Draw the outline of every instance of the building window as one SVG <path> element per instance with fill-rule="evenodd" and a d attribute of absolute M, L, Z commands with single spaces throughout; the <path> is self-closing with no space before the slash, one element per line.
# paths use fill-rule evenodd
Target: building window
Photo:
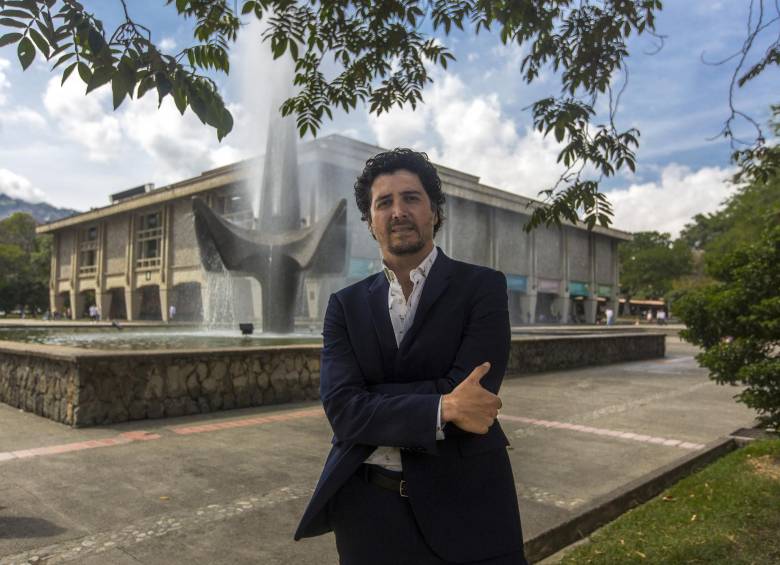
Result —
<path fill-rule="evenodd" d="M 136 267 L 139 269 L 145 269 L 159 267 L 161 263 L 161 249 L 162 233 L 161 216 L 160 212 L 141 214 L 138 219 L 138 228 L 136 242 Z"/>
<path fill-rule="evenodd" d="M 79 274 L 84 275 L 96 274 L 97 268 L 98 231 L 96 226 L 91 226 L 81 230 L 79 237 Z"/>

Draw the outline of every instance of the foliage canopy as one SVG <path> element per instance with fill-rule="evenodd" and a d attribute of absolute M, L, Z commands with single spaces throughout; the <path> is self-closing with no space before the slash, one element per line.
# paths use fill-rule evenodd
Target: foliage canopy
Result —
<path fill-rule="evenodd" d="M 780 430 L 780 264 L 780 209 L 773 214 L 768 216 L 763 233 L 755 242 L 743 244 L 721 257 L 712 267 L 712 273 L 717 281 L 703 288 L 686 293 L 677 303 L 675 310 L 688 327 L 680 334 L 687 340 L 704 348 L 697 358 L 701 365 L 709 369 L 711 377 L 720 384 L 740 384 L 746 387 L 736 398 L 756 410 L 765 424 Z"/>
<path fill-rule="evenodd" d="M 625 168 L 635 171 L 639 132 L 636 128 L 619 129 L 614 118 L 627 80 L 628 39 L 645 33 L 661 40 L 655 33 L 655 17 L 664 8 L 660 0 L 381 0 L 166 0 L 181 17 L 194 19 L 193 44 L 174 54 L 167 54 L 152 41 L 152 31 L 131 17 L 126 0 L 117 0 L 125 15 L 114 30 L 107 30 L 96 13 L 75 0 L 0 0 L 0 46 L 15 45 L 22 68 L 29 68 L 38 53 L 63 71 L 63 82 L 76 72 L 90 92 L 110 82 L 115 109 L 127 99 L 155 91 L 159 102 L 170 95 L 182 114 L 189 108 L 222 139 L 233 128 L 233 120 L 210 74 L 230 71 L 229 49 L 246 19 L 254 17 L 267 23 L 263 36 L 275 58 L 287 55 L 294 61 L 297 93 L 283 103 L 281 113 L 295 117 L 300 134 L 316 133 L 335 107 L 349 112 L 364 104 L 376 115 L 407 103 L 413 108 L 422 100 L 423 87 L 432 80 L 427 64 L 444 69 L 456 56 L 439 40 L 457 30 L 470 32 L 495 31 L 503 43 L 520 45 L 526 54 L 521 65 L 521 79 L 530 84 L 549 66 L 560 80 L 560 94 L 538 100 L 530 106 L 535 129 L 563 144 L 557 160 L 566 168 L 556 184 L 540 193 L 547 206 L 535 208 L 526 229 L 568 221 L 607 226 L 611 222 L 612 208 L 599 182 Z M 771 37 L 780 17 L 780 6 L 767 0 L 751 1 L 745 41 L 727 61 L 736 61 L 728 96 L 731 112 L 721 132 L 735 146 L 734 158 L 746 179 L 769 178 L 780 162 L 773 159 L 759 125 L 733 105 L 734 92 L 780 62 L 780 36 Z M 734 137 L 734 123 L 743 120 L 756 127 L 755 140 L 746 144 Z M 767 49 L 751 65 L 747 56 L 758 49 L 758 37 L 770 37 Z M 596 107 L 602 97 L 608 110 L 604 119 L 597 118 Z M 326 74 L 326 64 L 337 70 Z"/>
<path fill-rule="evenodd" d="M 564 144 L 558 159 L 567 168 L 556 185 L 542 192 L 549 206 L 535 209 L 529 227 L 583 219 L 588 226 L 609 225 L 613 210 L 604 194 L 599 191 L 599 181 L 625 167 L 634 170 L 639 133 L 634 127 L 620 131 L 613 120 L 621 92 L 613 92 L 613 84 L 625 67 L 630 36 L 654 31 L 656 13 L 663 8 L 660 0 L 553 0 L 521 2 L 486 0 L 241 0 L 167 0 L 181 16 L 195 18 L 194 44 L 175 54 L 166 54 L 151 40 L 151 30 L 132 19 L 123 0 L 124 20 L 112 31 L 105 29 L 101 19 L 75 0 L 0 0 L 0 33 L 4 27 L 9 31 L 0 37 L 0 46 L 15 44 L 20 63 L 26 70 L 38 53 L 63 71 L 63 82 L 76 72 L 86 84 L 87 93 L 110 83 L 115 109 L 126 99 L 156 91 L 159 102 L 170 95 L 181 113 L 189 107 L 205 123 L 214 127 L 220 139 L 229 133 L 234 123 L 209 72 L 229 72 L 228 50 L 242 24 L 242 17 L 255 17 L 268 23 L 263 36 L 275 57 L 290 56 L 294 61 L 297 93 L 282 104 L 282 114 L 295 116 L 300 134 L 316 133 L 335 107 L 350 111 L 365 103 L 376 115 L 407 103 L 414 108 L 422 99 L 423 86 L 432 81 L 426 63 L 445 68 L 455 55 L 437 39 L 457 29 L 470 31 L 495 30 L 504 44 L 521 44 L 527 52 L 522 64 L 522 79 L 530 84 L 547 65 L 557 71 L 561 82 L 559 96 L 540 99 L 532 105 L 534 128 Z M 601 95 L 609 98 L 609 116 L 604 123 L 594 123 L 596 102 Z M 324 61 L 332 61 L 338 70 L 329 78 L 322 69 Z"/>
<path fill-rule="evenodd" d="M 719 257 L 733 251 L 740 246 L 757 240 L 761 235 L 763 227 L 762 216 L 780 203 L 780 175 L 759 180 L 740 186 L 734 194 L 725 201 L 723 207 L 714 213 L 696 215 L 691 223 L 687 224 L 680 234 L 680 239 L 693 249 L 704 251 L 708 270 L 714 267 Z M 780 151 L 776 150 L 771 153 L 780 155 Z"/>
<path fill-rule="evenodd" d="M 48 308 L 49 298 L 48 287 L 52 244 L 50 236 L 36 236 L 35 232 L 36 222 L 29 214 L 18 212 L 0 221 L 0 309 L 7 311 L 28 307 L 44 310 Z"/>
<path fill-rule="evenodd" d="M 621 294 L 636 298 L 663 298 L 672 288 L 673 281 L 690 273 L 692 268 L 692 255 L 688 247 L 680 240 L 673 241 L 670 234 L 651 231 L 635 233 L 633 241 L 621 243 L 619 247 Z"/>

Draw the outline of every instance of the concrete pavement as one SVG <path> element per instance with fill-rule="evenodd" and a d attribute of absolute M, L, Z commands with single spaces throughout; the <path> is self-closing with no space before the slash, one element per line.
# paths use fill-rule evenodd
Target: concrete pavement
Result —
<path fill-rule="evenodd" d="M 0 565 L 28 563 L 131 564 L 328 564 L 337 562 L 332 534 L 295 543 L 291 536 L 318 476 L 329 446 L 330 428 L 316 402 L 74 430 L 0 404 Z M 705 444 L 753 423 L 753 414 L 732 399 L 736 389 L 714 385 L 694 362 L 694 349 L 672 337 L 667 338 L 667 358 L 506 379 L 502 391 L 502 425 L 513 443 L 510 453 L 517 485 L 526 540 L 566 521 L 589 503 L 650 472 L 702 450 Z"/>

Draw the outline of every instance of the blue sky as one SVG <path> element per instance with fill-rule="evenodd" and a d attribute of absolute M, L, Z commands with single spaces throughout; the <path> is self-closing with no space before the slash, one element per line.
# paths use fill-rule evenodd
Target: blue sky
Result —
<path fill-rule="evenodd" d="M 111 111 L 108 88 L 83 97 L 84 86 L 74 73 L 63 89 L 49 65 L 39 59 L 23 73 L 13 47 L 0 48 L 0 193 L 84 210 L 108 204 L 108 194 L 150 181 L 160 186 L 248 156 L 264 146 L 263 107 L 267 104 L 269 79 L 283 71 L 271 67 L 255 26 L 247 28 L 231 53 L 232 75 L 216 77 L 238 125 L 222 143 L 189 112 L 181 118 L 169 102 L 158 110 L 152 94 Z M 630 80 L 621 102 L 618 124 L 621 128 L 638 127 L 642 133 L 637 174 L 621 174 L 605 184 L 616 208 L 615 227 L 630 230 L 657 229 L 675 234 L 696 213 L 713 211 L 734 189 L 727 181 L 731 174 L 729 143 L 716 137 L 728 115 L 728 87 L 734 63 L 718 66 L 701 63 L 723 59 L 735 51 L 744 39 L 749 1 L 688 0 L 667 3 L 657 22 L 657 32 L 666 36 L 664 48 L 653 56 L 654 40 L 645 36 L 631 41 Z M 426 103 L 415 111 L 398 109 L 376 119 L 361 108 L 349 115 L 339 114 L 319 134 L 340 133 L 383 146 L 411 146 L 428 152 L 435 161 L 479 176 L 486 184 L 533 197 L 558 177 L 556 144 L 531 130 L 530 102 L 558 91 L 557 77 L 550 72 L 534 85 L 523 84 L 519 72 L 521 48 L 503 46 L 494 34 L 461 34 L 442 38 L 459 59 L 445 71 L 434 71 L 434 83 L 425 90 Z M 139 0 L 129 3 L 133 15 L 153 30 L 153 39 L 176 51 L 191 40 L 191 23 L 176 16 L 175 10 L 160 0 Z M 767 121 L 777 72 L 773 69 L 736 96 L 739 107 L 764 125 Z M 97 8 L 109 27 L 119 3 L 85 2 Z"/>

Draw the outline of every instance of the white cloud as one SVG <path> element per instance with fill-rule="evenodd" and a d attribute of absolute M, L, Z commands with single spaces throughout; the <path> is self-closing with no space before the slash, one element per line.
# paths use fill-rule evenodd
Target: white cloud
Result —
<path fill-rule="evenodd" d="M 620 189 L 609 192 L 608 196 L 614 208 L 614 227 L 630 231 L 650 231 L 669 232 L 676 238 L 685 224 L 691 221 L 693 216 L 700 213 L 711 213 L 718 209 L 724 200 L 736 190 L 735 186 L 729 182 L 735 171 L 731 168 L 705 167 L 693 172 L 687 167 L 672 163 L 662 169 L 660 181 L 632 185 L 624 189 Z"/>
<path fill-rule="evenodd" d="M 182 117 L 169 96 L 158 109 L 156 96 L 152 94 L 139 100 L 131 101 L 121 116 L 121 127 L 129 139 L 137 144 L 153 160 L 153 177 L 161 182 L 175 182 L 212 168 L 233 162 L 242 158 L 242 154 L 225 141 L 221 144 L 217 143 L 216 130 L 203 124 L 189 109 Z"/>
<path fill-rule="evenodd" d="M 0 131 L 5 127 L 12 125 L 20 126 L 25 125 L 41 128 L 46 125 L 46 120 L 41 114 L 34 110 L 24 106 L 20 106 L 7 111 L 0 111 Z"/>
<path fill-rule="evenodd" d="M 89 160 L 109 163 L 121 159 L 137 160 L 144 155 L 152 160 L 146 176 L 158 183 L 175 182 L 209 169 L 243 158 L 240 152 L 226 143 L 218 143 L 215 129 L 205 125 L 189 110 L 182 117 L 169 96 L 158 109 L 156 93 L 150 92 L 140 100 L 126 99 L 115 113 L 111 107 L 111 95 L 109 86 L 102 87 L 88 95 L 84 94 L 84 86 L 78 77 L 72 77 L 60 88 L 60 77 L 50 79 L 44 98 L 44 106 L 61 134 L 85 148 Z M 235 116 L 241 112 L 240 106 L 232 105 L 231 110 Z"/>
<path fill-rule="evenodd" d="M 3 193 L 12 198 L 24 200 L 30 202 L 41 202 L 47 199 L 45 193 L 38 188 L 33 186 L 31 182 L 26 178 L 7 169 L 0 168 L 0 193 Z"/>
<path fill-rule="evenodd" d="M 60 88 L 61 77 L 55 77 L 49 80 L 44 97 L 44 106 L 64 136 L 84 146 L 87 150 L 88 159 L 94 161 L 107 161 L 118 156 L 122 137 L 118 118 L 107 111 L 107 102 L 111 95 L 109 86 L 101 87 L 88 95 L 84 95 L 85 85 L 76 75 L 72 77 Z"/>
<path fill-rule="evenodd" d="M 6 96 L 5 91 L 10 88 L 11 84 L 7 77 L 5 72 L 10 66 L 10 62 L 6 59 L 0 57 L 0 106 L 5 104 L 7 100 Z"/>
<path fill-rule="evenodd" d="M 441 74 L 424 94 L 426 103 L 413 112 L 411 108 L 395 109 L 380 116 L 369 116 L 369 122 L 379 144 L 385 147 L 410 146 L 427 151 L 432 160 L 440 164 L 479 176 L 482 182 L 503 189 L 535 198 L 540 190 L 547 188 L 558 179 L 563 169 L 556 162 L 559 146 L 556 142 L 527 127 L 519 127 L 503 111 L 497 94 L 475 95 L 468 92 L 467 87 L 457 75 Z"/>
<path fill-rule="evenodd" d="M 166 52 L 173 51 L 176 47 L 176 42 L 173 38 L 169 37 L 163 37 L 158 44 L 158 46 L 162 51 Z"/>

